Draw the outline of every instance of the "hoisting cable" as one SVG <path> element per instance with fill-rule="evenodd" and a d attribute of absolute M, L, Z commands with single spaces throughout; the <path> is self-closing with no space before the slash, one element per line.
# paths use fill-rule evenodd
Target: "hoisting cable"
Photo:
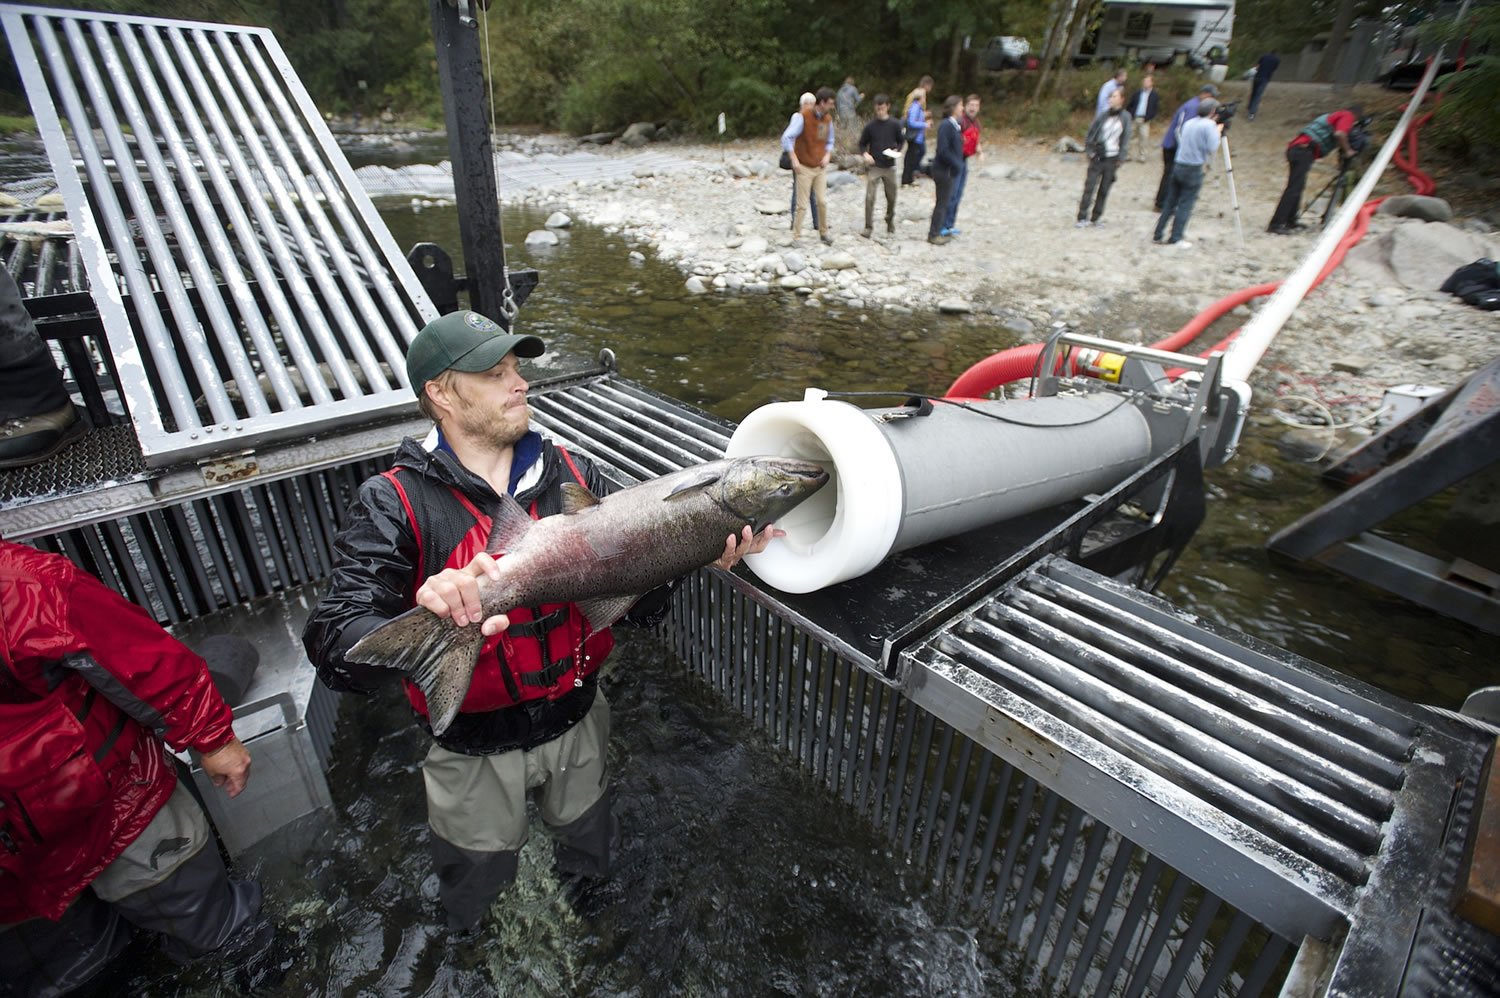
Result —
<path fill-rule="evenodd" d="M 496 139 L 498 135 L 492 54 L 488 26 L 489 13 L 493 0 L 476 0 L 482 14 L 486 85 L 490 116 L 489 138 L 492 168 L 496 176 L 496 196 L 499 197 L 499 170 L 494 151 Z M 498 241 L 503 286 L 502 299 L 499 305 L 504 320 L 503 324 L 508 331 L 514 331 L 514 323 L 519 311 L 508 269 L 508 262 L 503 237 Z"/>

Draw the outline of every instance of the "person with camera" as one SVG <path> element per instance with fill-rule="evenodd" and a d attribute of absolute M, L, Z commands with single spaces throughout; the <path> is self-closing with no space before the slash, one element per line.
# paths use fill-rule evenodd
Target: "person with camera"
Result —
<path fill-rule="evenodd" d="M 1181 249 L 1190 248 L 1192 244 L 1182 238 L 1203 183 L 1204 167 L 1216 153 L 1224 126 L 1218 119 L 1219 104 L 1212 98 L 1206 97 L 1199 101 L 1196 117 L 1184 125 L 1179 136 L 1172 178 L 1165 205 L 1156 224 L 1153 242 L 1162 244 L 1169 219 L 1171 223 L 1171 236 L 1164 241 Z"/>
<path fill-rule="evenodd" d="M 1314 162 L 1336 149 L 1339 153 L 1341 169 L 1358 154 L 1350 141 L 1350 135 L 1363 115 L 1363 108 L 1357 105 L 1322 115 L 1304 127 L 1288 145 L 1286 155 L 1289 166 L 1288 181 L 1268 227 L 1268 232 L 1280 235 L 1290 234 L 1304 227 L 1297 221 L 1307 177 Z"/>
<path fill-rule="evenodd" d="M 1162 151 L 1163 169 L 1153 205 L 1158 212 L 1164 209 L 1168 195 L 1177 148 L 1178 134 L 1184 125 L 1196 117 L 1198 104 L 1204 98 L 1218 99 L 1219 90 L 1213 83 L 1206 83 L 1200 87 L 1198 94 L 1186 101 L 1176 109 L 1166 128 L 1160 147 Z"/>

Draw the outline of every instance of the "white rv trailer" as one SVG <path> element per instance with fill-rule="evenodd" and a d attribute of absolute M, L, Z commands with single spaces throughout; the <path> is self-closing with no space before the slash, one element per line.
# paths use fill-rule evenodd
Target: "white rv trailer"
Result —
<path fill-rule="evenodd" d="M 1149 61 L 1164 64 L 1177 60 L 1196 65 L 1226 60 L 1233 24 L 1234 0 L 1105 0 L 1103 19 L 1096 36 L 1092 57 L 1096 59 L 1139 63 Z M 1225 54 L 1217 59 L 1210 57 L 1216 47 Z"/>

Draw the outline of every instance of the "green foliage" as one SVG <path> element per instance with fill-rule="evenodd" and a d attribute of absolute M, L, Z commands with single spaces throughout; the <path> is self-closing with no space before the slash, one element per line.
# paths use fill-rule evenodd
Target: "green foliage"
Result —
<path fill-rule="evenodd" d="M 1050 98 L 1031 103 L 1016 122 L 1015 126 L 1020 134 L 1027 136 L 1055 137 L 1071 129 L 1075 110 L 1068 100 L 1061 98 Z"/>
<path fill-rule="evenodd" d="M 898 104 L 924 72 L 937 77 L 936 95 L 972 90 L 972 55 L 991 35 L 1024 34 L 1039 51 L 1054 0 L 713 0 L 510 0 L 476 14 L 495 119 L 504 124 L 540 124 L 580 133 L 621 127 L 635 120 L 676 121 L 707 135 L 722 110 L 731 136 L 762 136 L 782 129 L 800 91 L 837 86 L 850 74 L 868 96 L 884 89 Z M 373 113 L 388 109 L 438 118 L 442 113 L 427 0 L 88 0 L 91 7 L 129 13 L 263 25 L 272 29 L 319 107 L 329 111 Z M 17 80 L 0 68 L 0 109 L 23 112 Z M 953 58 L 966 37 L 972 47 L 966 58 Z M 41 0 L 56 6 L 79 6 L 79 0 Z M 1037 110 L 1039 120 L 1055 112 Z"/>
<path fill-rule="evenodd" d="M 1500 118 L 1495 115 L 1496 94 L 1500 94 L 1500 6 L 1489 4 L 1473 8 L 1470 20 L 1462 24 L 1449 20 L 1436 23 L 1423 34 L 1428 42 L 1445 42 L 1450 59 L 1458 50 L 1459 43 L 1467 37 L 1468 53 L 1483 53 L 1468 57 L 1464 70 L 1439 77 L 1435 84 L 1442 97 L 1435 116 L 1442 138 L 1449 146 L 1471 155 L 1477 153 L 1487 158 L 1500 148 Z"/>

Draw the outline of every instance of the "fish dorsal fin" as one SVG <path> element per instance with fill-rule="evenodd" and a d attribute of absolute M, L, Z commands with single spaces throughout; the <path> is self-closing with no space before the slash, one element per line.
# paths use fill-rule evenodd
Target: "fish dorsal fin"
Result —
<path fill-rule="evenodd" d="M 492 525 L 485 551 L 493 555 L 513 549 L 522 536 L 532 527 L 533 521 L 520 504 L 510 494 L 500 494 L 498 503 L 492 512 Z"/>
<path fill-rule="evenodd" d="M 584 486 L 570 482 L 561 484 L 562 506 L 564 514 L 571 514 L 599 504 L 600 500 Z"/>
<path fill-rule="evenodd" d="M 578 602 L 578 607 L 594 631 L 601 631 L 609 627 L 623 616 L 641 598 L 637 594 L 621 597 L 603 597 Z"/>
<path fill-rule="evenodd" d="M 705 471 L 700 474 L 679 484 L 663 498 L 666 500 L 670 500 L 681 495 L 712 485 L 720 479 L 721 475 L 716 471 Z"/>

